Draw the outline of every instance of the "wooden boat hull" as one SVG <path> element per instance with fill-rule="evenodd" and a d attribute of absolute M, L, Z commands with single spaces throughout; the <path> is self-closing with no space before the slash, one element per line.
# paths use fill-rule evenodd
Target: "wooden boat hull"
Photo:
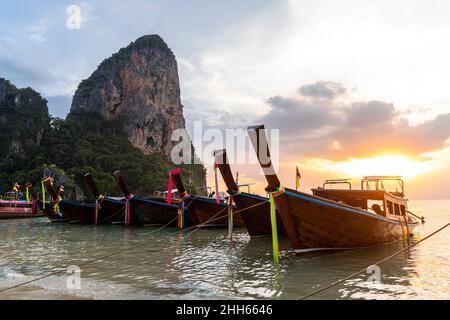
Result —
<path fill-rule="evenodd" d="M 48 201 L 46 201 L 45 206 L 45 208 L 44 208 L 42 199 L 38 201 L 38 206 L 39 208 L 43 213 L 50 221 L 57 220 L 62 220 L 62 216 L 57 216 L 59 215 L 55 214 L 52 204 Z"/>
<path fill-rule="evenodd" d="M 398 221 L 341 204 L 337 202 L 289 189 L 286 189 L 284 193 L 276 197 L 275 201 L 286 229 L 290 230 L 289 238 L 295 249 L 313 248 L 330 249 L 346 248 L 369 247 L 388 243 L 408 237 L 418 222 L 408 222 L 408 226 L 401 216 Z"/>
<path fill-rule="evenodd" d="M 28 218 L 39 217 L 43 216 L 37 212 L 37 208 L 33 209 L 33 205 L 32 202 L 28 202 L 24 200 L 0 200 L 0 219 L 7 219 Z"/>
<path fill-rule="evenodd" d="M 0 207 L 0 220 L 12 219 L 27 218 L 31 218 L 42 217 L 43 215 L 44 214 L 34 213 L 32 212 L 32 208 L 28 207 Z"/>
<path fill-rule="evenodd" d="M 270 215 L 270 204 L 267 198 L 242 192 L 232 197 L 238 210 L 241 211 L 240 214 L 249 234 L 251 237 L 262 236 L 267 236 L 272 234 Z M 277 210 L 277 233 L 281 236 L 287 236 L 281 218 Z"/>
<path fill-rule="evenodd" d="M 130 200 L 131 208 L 131 216 L 135 218 L 137 223 L 139 223 L 142 225 L 166 225 L 175 226 L 177 225 L 178 211 L 178 206 L 174 204 L 169 205 L 162 201 L 135 196 Z"/>
<path fill-rule="evenodd" d="M 190 196 L 185 201 L 185 205 L 188 209 L 187 210 L 190 217 L 191 217 L 194 224 L 197 225 L 212 227 L 228 227 L 228 206 L 223 203 L 218 204 L 215 199 L 208 199 L 200 197 Z M 244 226 L 243 220 L 240 214 L 236 213 L 237 214 L 233 214 L 233 226 L 238 227 Z M 236 207 L 234 211 L 237 211 Z"/>
<path fill-rule="evenodd" d="M 68 220 L 73 223 L 82 223 L 93 224 L 95 220 L 95 204 L 91 204 L 78 202 L 67 200 L 62 200 L 59 204 L 60 210 L 64 219 Z"/>
<path fill-rule="evenodd" d="M 91 204 L 68 200 L 62 200 L 58 203 L 61 215 L 59 215 L 55 212 L 53 206 L 50 202 L 46 202 L 45 208 L 44 210 L 42 201 L 39 201 L 39 207 L 44 213 L 46 217 L 53 221 L 60 221 L 78 223 L 94 223 L 95 211 L 95 205 Z"/>

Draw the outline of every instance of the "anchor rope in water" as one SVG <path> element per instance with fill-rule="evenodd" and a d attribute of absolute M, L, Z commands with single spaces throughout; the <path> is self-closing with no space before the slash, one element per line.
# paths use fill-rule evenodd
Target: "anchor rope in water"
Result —
<path fill-rule="evenodd" d="M 229 208 L 227 207 L 226 207 L 205 222 L 204 224 L 195 226 L 187 228 L 186 227 L 183 231 L 189 230 L 191 229 L 195 229 L 195 230 L 191 232 L 182 239 L 184 239 L 191 235 L 193 233 L 197 231 L 202 228 L 203 225 L 207 223 L 215 221 L 221 219 L 222 219 L 227 216 L 225 215 L 223 215 L 219 217 L 215 217 L 227 209 Z M 252 208 L 262 205 L 270 201 L 267 200 L 260 203 L 247 207 L 237 211 L 234 211 L 234 214 L 239 213 L 241 213 Z"/>
<path fill-rule="evenodd" d="M 182 238 L 185 239 L 189 236 L 209 223 L 223 218 L 225 216 L 216 217 L 220 214 L 227 209 L 229 208 L 227 207 L 225 207 L 217 213 L 212 217 L 204 222 L 204 223 L 187 228 L 183 229 L 183 231 L 194 229 L 193 231 L 188 233 L 187 235 Z M 178 230 L 177 234 L 179 232 Z"/>
<path fill-rule="evenodd" d="M 276 209 L 275 198 L 284 193 L 285 192 L 284 188 L 281 183 L 277 189 L 272 191 L 267 191 L 269 192 L 270 214 L 271 227 L 272 235 L 272 245 L 273 259 L 275 264 L 278 265 L 279 263 L 279 244 L 277 231 L 276 214 Z"/>
<path fill-rule="evenodd" d="M 239 213 L 243 213 L 242 212 L 250 209 L 264 204 L 270 201 L 268 200 L 267 200 L 260 203 L 244 208 L 240 210 L 234 211 L 233 214 Z M 225 217 L 227 216 L 225 215 L 221 216 L 216 218 L 217 215 L 221 213 L 227 209 L 227 207 L 223 209 L 211 218 L 206 221 L 205 223 L 216 221 Z M 187 228 L 183 229 L 184 231 L 195 228 L 198 226 L 194 226 Z"/>
<path fill-rule="evenodd" d="M 63 270 L 55 271 L 51 273 L 31 280 L 23 282 L 13 286 L 2 289 L 0 289 L 0 293 L 1 293 L 14 289 L 18 288 L 25 285 L 39 281 L 52 276 L 60 274 L 66 271 L 65 269 Z M 92 263 L 114 256 L 121 253 L 135 249 L 142 246 L 147 245 L 147 243 L 143 244 L 142 244 L 127 248 L 116 251 L 110 254 L 99 257 L 80 264 L 77 266 L 82 267 Z M 174 222 L 175 220 L 179 218 L 177 217 L 165 225 L 149 233 L 149 234 L 153 234 L 160 231 L 164 229 Z"/>
<path fill-rule="evenodd" d="M 367 267 L 360 270 L 344 278 L 334 282 L 324 287 L 311 292 L 299 298 L 298 300 L 303 300 L 331 288 L 344 282 L 362 273 L 367 271 Z M 448 227 L 450 223 L 446 224 L 433 232 L 427 236 L 408 246 L 403 249 L 398 251 L 391 255 L 371 265 L 378 265 L 412 248 Z"/>
<path fill-rule="evenodd" d="M 36 282 L 52 276 L 60 274 L 66 271 L 65 269 L 57 271 L 51 273 L 28 281 L 23 282 L 13 286 L 2 289 L 0 289 L 0 293 L 2 293 L 14 289 L 18 288 L 22 286 Z M 142 244 L 135 246 L 119 250 L 107 255 L 102 256 L 88 261 L 83 263 L 79 264 L 79 268 L 87 265 L 116 255 L 124 252 L 133 250 L 148 244 Z M 165 225 L 157 229 L 150 232 L 149 234 L 153 234 L 158 232 L 170 226 L 174 222 L 179 218 L 175 217 L 174 219 Z M 214 221 L 223 218 L 223 216 L 215 218 L 218 214 L 222 213 L 228 207 L 224 207 L 224 208 L 211 218 L 206 223 Z M 185 239 L 201 228 L 201 226 L 194 226 L 183 230 L 188 230 L 194 228 L 196 229 L 189 233 L 182 239 Z M 266 201 L 259 203 L 237 211 L 235 213 L 243 212 L 244 211 L 263 204 L 269 201 Z M 123 214 L 123 210 L 121 208 L 119 211 L 107 219 L 119 213 Z M 179 233 L 180 231 L 175 232 Z"/>

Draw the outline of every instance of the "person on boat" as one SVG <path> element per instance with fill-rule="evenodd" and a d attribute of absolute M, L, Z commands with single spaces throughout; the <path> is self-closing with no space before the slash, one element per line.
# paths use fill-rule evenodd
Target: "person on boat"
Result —
<path fill-rule="evenodd" d="M 209 193 L 209 198 L 214 198 L 216 194 L 215 191 L 211 191 L 213 192 L 210 194 Z"/>
<path fill-rule="evenodd" d="M 376 204 L 373 204 L 372 206 L 372 210 L 377 214 L 382 216 L 386 216 L 382 209 L 381 209 L 380 205 Z"/>

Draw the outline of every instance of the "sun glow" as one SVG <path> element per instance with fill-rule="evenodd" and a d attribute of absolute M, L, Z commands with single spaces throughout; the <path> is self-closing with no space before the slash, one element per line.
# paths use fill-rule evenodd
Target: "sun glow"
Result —
<path fill-rule="evenodd" d="M 380 156 L 368 158 L 351 158 L 347 161 L 331 163 L 327 165 L 328 169 L 339 172 L 351 177 L 358 177 L 370 175 L 399 175 L 406 178 L 410 178 L 420 174 L 428 172 L 433 169 L 433 164 L 429 161 L 417 161 L 401 155 L 383 155 L 385 156 Z"/>

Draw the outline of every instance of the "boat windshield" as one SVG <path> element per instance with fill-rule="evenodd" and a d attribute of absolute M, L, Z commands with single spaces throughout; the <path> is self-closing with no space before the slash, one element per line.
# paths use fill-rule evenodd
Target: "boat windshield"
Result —
<path fill-rule="evenodd" d="M 401 176 L 365 176 L 361 181 L 361 190 L 379 190 L 391 193 L 392 194 L 404 197 L 404 183 Z"/>

